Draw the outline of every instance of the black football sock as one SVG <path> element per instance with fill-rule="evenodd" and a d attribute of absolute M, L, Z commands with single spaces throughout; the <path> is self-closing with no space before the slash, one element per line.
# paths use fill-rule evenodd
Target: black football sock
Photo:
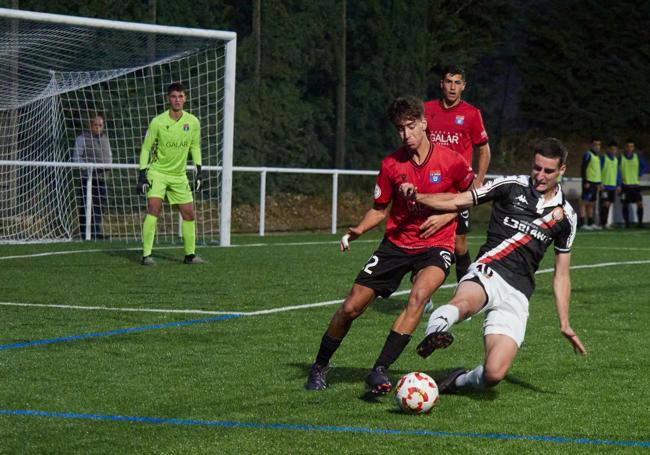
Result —
<path fill-rule="evenodd" d="M 394 363 L 401 354 L 411 339 L 411 335 L 405 334 L 401 334 L 391 330 L 387 338 L 382 350 L 373 367 L 374 368 L 381 366 L 388 368 Z"/>
<path fill-rule="evenodd" d="M 600 211 L 600 223 L 603 228 L 607 225 L 607 221 L 609 213 L 609 207 L 607 207 L 601 206 Z"/>
<path fill-rule="evenodd" d="M 322 338 L 320 347 L 315 361 L 318 365 L 325 366 L 328 364 L 332 356 L 342 343 L 342 339 L 333 338 L 325 333 Z"/>
<path fill-rule="evenodd" d="M 593 221 L 594 221 L 593 217 L 588 217 L 587 220 L 587 225 L 589 225 L 589 226 L 593 225 Z"/>
<path fill-rule="evenodd" d="M 629 228 L 629 208 L 628 204 L 624 204 L 622 208 L 622 213 L 626 229 L 628 226 Z"/>
<path fill-rule="evenodd" d="M 643 207 L 637 207 L 637 220 L 638 226 L 642 226 L 643 225 L 643 221 L 644 211 Z"/>
<path fill-rule="evenodd" d="M 465 254 L 456 256 L 456 266 L 457 282 L 461 281 L 460 280 L 467 272 L 471 263 L 471 258 L 468 250 Z"/>

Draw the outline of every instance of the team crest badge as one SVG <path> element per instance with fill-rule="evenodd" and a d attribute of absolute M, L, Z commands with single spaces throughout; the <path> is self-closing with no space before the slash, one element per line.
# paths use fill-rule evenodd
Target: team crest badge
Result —
<path fill-rule="evenodd" d="M 459 125 L 463 125 L 464 123 L 464 116 L 460 115 L 457 115 L 455 118 L 455 124 Z"/>
<path fill-rule="evenodd" d="M 439 171 L 431 171 L 429 177 L 430 184 L 431 183 L 440 183 L 442 179 L 441 176 L 441 172 Z"/>
<path fill-rule="evenodd" d="M 189 131 L 190 128 L 188 123 L 184 124 L 182 129 L 186 132 Z"/>
<path fill-rule="evenodd" d="M 552 212 L 552 217 L 555 221 L 560 222 L 564 217 L 564 211 L 562 207 L 556 207 Z"/>

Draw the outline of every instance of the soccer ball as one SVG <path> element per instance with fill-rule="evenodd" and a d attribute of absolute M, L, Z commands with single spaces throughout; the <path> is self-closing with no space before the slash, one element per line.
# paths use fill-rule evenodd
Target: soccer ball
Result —
<path fill-rule="evenodd" d="M 395 399 L 398 406 L 402 411 L 410 413 L 425 413 L 429 412 L 439 399 L 439 393 L 437 385 L 433 379 L 425 373 L 417 372 L 412 372 L 403 376 L 399 381 L 395 390 Z"/>

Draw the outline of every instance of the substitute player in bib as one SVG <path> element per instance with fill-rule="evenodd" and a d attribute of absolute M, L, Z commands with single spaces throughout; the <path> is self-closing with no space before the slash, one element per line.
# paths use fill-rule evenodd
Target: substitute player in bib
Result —
<path fill-rule="evenodd" d="M 547 248 L 553 243 L 555 248 L 555 268 L 553 278 L 553 289 L 560 330 L 576 351 L 584 354 L 586 349 L 569 324 L 570 276 L 570 253 L 576 230 L 576 215 L 557 182 L 557 177 L 565 173 L 567 152 L 559 139 L 547 138 L 535 144 L 531 175 L 502 177 L 480 187 L 458 194 L 422 194 L 416 184 L 409 182 L 400 186 L 400 192 L 415 202 L 440 210 L 455 211 L 490 201 L 493 203 L 486 243 L 481 247 L 477 259 L 458 285 L 450 302 L 437 308 L 430 317 L 425 338 L 417 347 L 417 353 L 426 358 L 436 349 L 447 347 L 453 340 L 450 329 L 455 323 L 480 312 L 485 313 L 484 332 L 485 361 L 471 371 L 456 369 L 438 384 L 441 392 L 450 392 L 460 388 L 482 388 L 496 385 L 506 376 L 524 339 L 528 315 L 529 300 L 534 290 L 534 276 Z"/>
<path fill-rule="evenodd" d="M 388 217 L 384 239 L 359 273 L 350 292 L 340 308 L 334 314 L 324 335 L 305 387 L 310 390 L 321 390 L 327 387 L 326 376 L 329 369 L 329 361 L 348 332 L 353 322 L 377 296 L 388 297 L 398 288 L 403 277 L 410 272 L 413 282 L 407 305 L 394 322 L 382 350 L 366 380 L 369 389 L 376 394 L 386 394 L 393 388 L 386 371 L 398 358 L 408 343 L 421 318 L 425 305 L 433 293 L 444 281 L 454 260 L 453 255 L 455 219 L 432 236 L 421 239 L 419 226 L 436 211 L 403 198 L 398 191 L 400 184 L 406 181 L 414 182 L 431 193 L 464 191 L 472 184 L 473 171 L 463 158 L 444 147 L 431 144 L 427 136 L 422 101 L 412 97 L 396 98 L 388 110 L 390 121 L 396 126 L 403 144 L 397 151 L 382 160 L 381 169 L 376 181 L 373 206 L 357 226 L 349 229 L 341 242 L 341 252 L 349 249 L 349 243 L 376 226 Z"/>
<path fill-rule="evenodd" d="M 151 257 L 157 221 L 165 197 L 169 203 L 178 207 L 182 218 L 182 235 L 185 253 L 184 263 L 189 264 L 200 264 L 206 262 L 195 255 L 195 225 L 192 193 L 186 173 L 188 156 L 189 152 L 197 169 L 193 183 L 193 189 L 198 192 L 202 186 L 200 138 L 200 122 L 195 116 L 183 110 L 186 99 L 185 87 L 179 83 L 173 83 L 168 86 L 167 97 L 169 110 L 157 116 L 151 121 L 142 146 L 139 164 L 139 178 L 137 188 L 140 193 L 147 196 L 147 213 L 143 225 L 143 250 L 142 265 L 154 265 L 156 261 Z"/>
<path fill-rule="evenodd" d="M 647 166 L 641 155 L 636 151 L 634 140 L 626 140 L 625 151 L 619 159 L 622 184 L 622 190 L 621 199 L 623 212 L 623 216 L 626 228 L 630 228 L 630 220 L 629 205 L 632 203 L 636 204 L 637 226 L 643 229 L 643 219 L 644 215 L 643 200 L 641 193 L 640 178 L 647 170 Z"/>
<path fill-rule="evenodd" d="M 462 94 L 466 86 L 466 79 L 464 69 L 456 65 L 451 65 L 443 69 L 440 84 L 443 96 L 440 100 L 429 101 L 425 103 L 425 117 L 427 121 L 430 142 L 445 146 L 460 154 L 472 166 L 473 148 L 477 147 L 479 152 L 476 176 L 474 186 L 478 187 L 482 185 L 490 162 L 490 149 L 480 110 L 461 99 Z M 461 279 L 466 272 L 471 262 L 467 241 L 467 235 L 470 224 L 470 214 L 468 209 L 459 212 L 456 233 L 455 248 L 457 281 Z M 443 224 L 449 218 L 444 218 L 440 221 L 434 217 L 422 226 L 423 235 L 427 235 L 432 231 L 427 229 L 434 223 Z"/>

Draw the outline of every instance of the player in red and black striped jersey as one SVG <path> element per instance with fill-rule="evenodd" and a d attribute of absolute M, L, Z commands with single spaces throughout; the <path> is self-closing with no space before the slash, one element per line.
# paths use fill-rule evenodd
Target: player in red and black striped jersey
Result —
<path fill-rule="evenodd" d="M 329 326 L 321 341 L 319 351 L 310 371 L 306 386 L 310 390 L 321 390 L 327 387 L 326 376 L 330 359 L 338 348 L 354 321 L 377 296 L 387 297 L 397 290 L 404 276 L 410 272 L 413 284 L 407 304 L 394 323 L 383 348 L 366 380 L 372 393 L 386 394 L 392 387 L 386 371 L 397 359 L 408 343 L 422 316 L 425 304 L 446 278 L 453 261 L 455 217 L 433 235 L 422 237 L 420 227 L 435 210 L 404 198 L 398 191 L 402 182 L 416 182 L 419 187 L 430 193 L 455 193 L 469 189 L 474 176 L 472 169 L 460 155 L 444 147 L 432 145 L 428 140 L 422 101 L 412 97 L 397 98 L 389 109 L 389 117 L 400 133 L 403 146 L 383 160 L 375 185 L 374 204 L 357 226 L 349 229 L 341 241 L 341 251 L 348 250 L 350 242 L 388 218 L 384 240 L 359 273 L 347 298 L 331 319 Z"/>
<path fill-rule="evenodd" d="M 474 187 L 482 186 L 490 161 L 490 149 L 487 135 L 480 110 L 460 98 L 466 86 L 466 79 L 464 69 L 456 65 L 450 65 L 442 70 L 440 85 L 443 95 L 441 99 L 425 102 L 425 116 L 428 126 L 429 138 L 432 143 L 445 146 L 462 155 L 471 166 L 474 146 L 478 149 L 478 156 L 476 176 Z M 468 269 L 471 259 L 467 242 L 467 235 L 470 223 L 470 214 L 468 209 L 459 212 L 456 231 L 455 248 L 457 280 L 459 281 Z M 437 222 L 436 216 L 429 223 Z"/>
<path fill-rule="evenodd" d="M 485 245 L 481 247 L 478 257 L 459 284 L 451 301 L 435 310 L 431 315 L 427 329 L 427 335 L 417 348 L 419 354 L 425 357 L 438 348 L 448 346 L 453 338 L 448 330 L 457 322 L 480 312 L 485 312 L 484 334 L 485 362 L 469 372 L 459 368 L 439 384 L 441 390 L 462 387 L 479 388 L 496 385 L 505 377 L 524 338 L 528 314 L 528 301 L 534 289 L 534 275 L 547 248 L 553 243 L 555 248 L 555 269 L 553 287 L 561 331 L 577 352 L 586 353 L 585 348 L 569 324 L 570 278 L 569 274 L 571 246 L 576 232 L 576 214 L 564 196 L 556 179 L 566 170 L 566 150 L 558 139 L 546 138 L 535 145 L 532 171 L 530 176 L 503 177 L 481 187 L 458 194 L 423 194 L 411 183 L 402 184 L 399 192 L 415 201 L 440 210 L 458 210 L 489 201 L 494 202 Z"/>

